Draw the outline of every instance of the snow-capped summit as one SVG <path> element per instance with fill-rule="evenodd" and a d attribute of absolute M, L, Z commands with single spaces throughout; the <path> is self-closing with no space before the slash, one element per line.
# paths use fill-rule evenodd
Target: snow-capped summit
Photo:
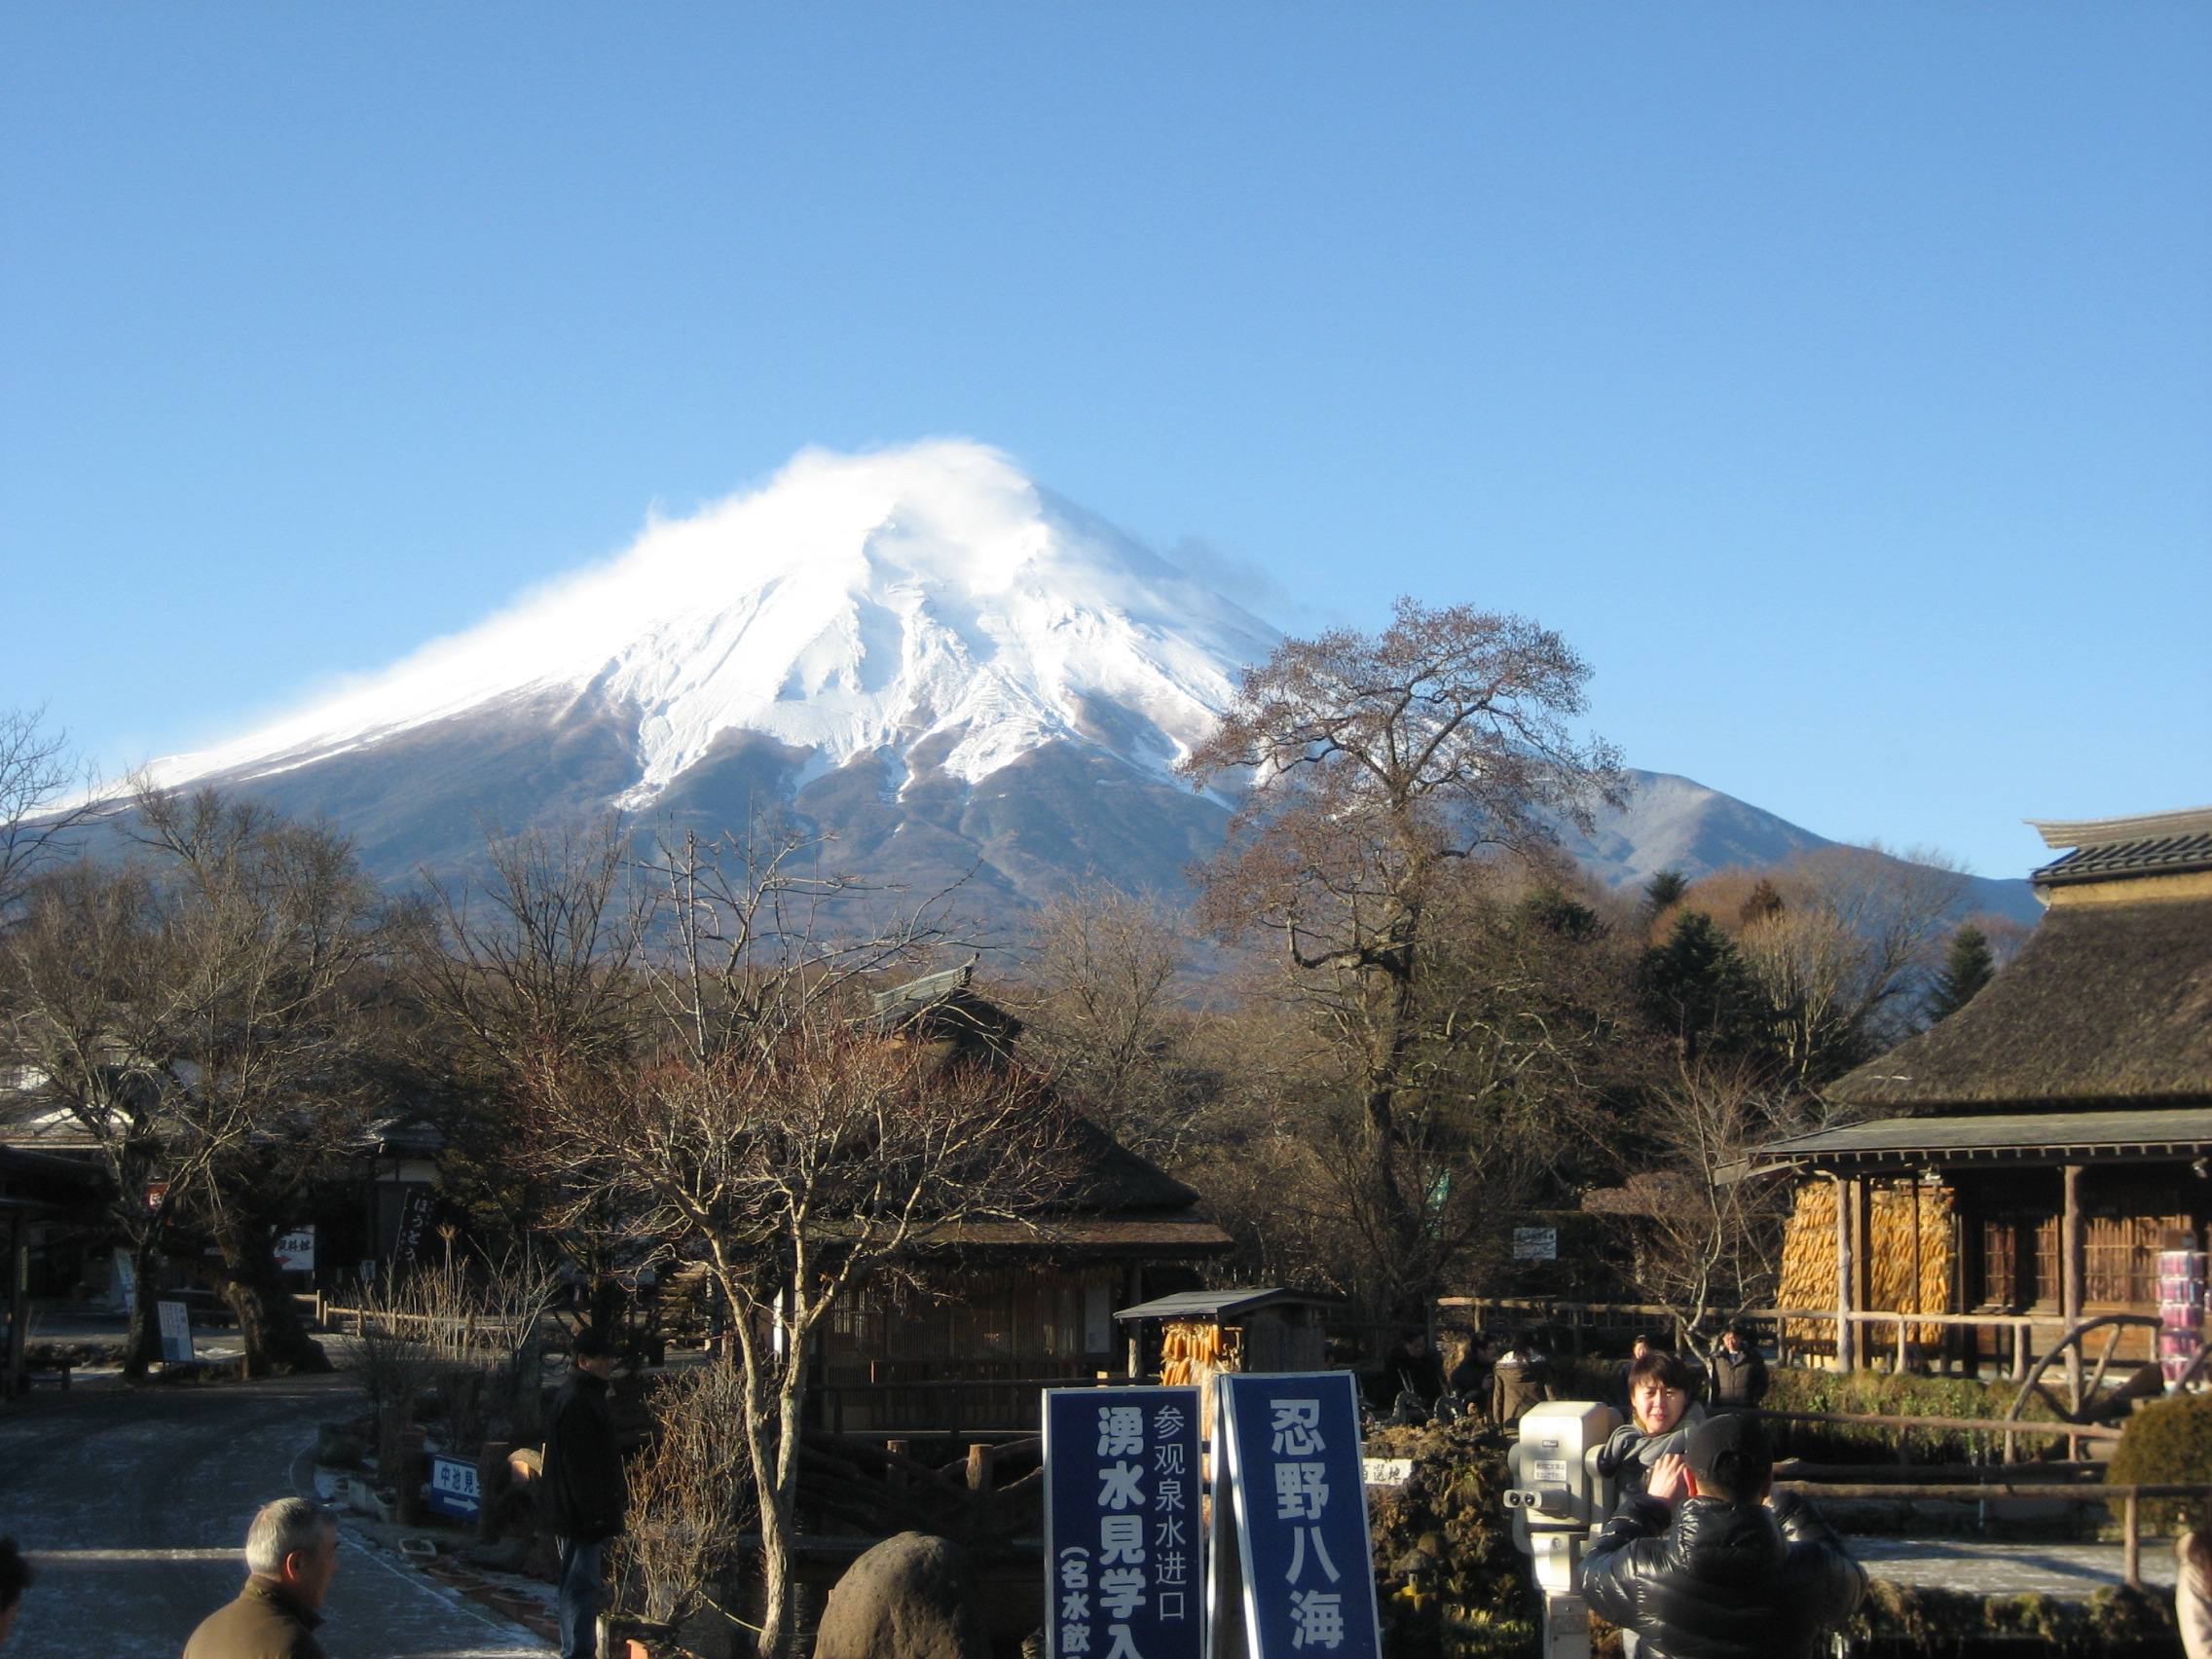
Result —
<path fill-rule="evenodd" d="M 871 753 L 898 757 L 935 738 L 935 769 L 972 785 L 1050 742 L 1100 742 L 1161 782 L 1231 696 L 1235 671 L 1272 648 L 1274 630 L 1110 528 L 1045 493 L 998 450 L 942 440 L 858 456 L 805 451 L 766 485 L 682 519 L 653 522 L 626 553 L 345 692 L 219 749 L 156 763 L 166 784 L 215 776 L 239 784 L 332 758 L 435 723 L 522 701 L 603 708 L 625 726 L 637 773 L 614 797 L 625 809 L 647 810 L 731 732 L 749 732 L 809 754 L 809 779 Z"/>

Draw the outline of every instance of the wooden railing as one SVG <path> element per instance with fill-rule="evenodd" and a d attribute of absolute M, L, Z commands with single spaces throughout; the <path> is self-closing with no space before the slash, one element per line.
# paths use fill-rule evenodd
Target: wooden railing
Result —
<path fill-rule="evenodd" d="M 939 1379 L 814 1383 L 808 1389 L 809 1402 L 818 1406 L 820 1426 L 831 1433 L 960 1438 L 982 1434 L 1036 1434 L 1041 1422 L 1042 1389 L 1126 1386 L 1157 1382 L 1157 1378 L 1090 1375 L 1069 1377 L 996 1379 Z M 862 1414 L 857 1407 L 890 1406 L 881 1416 L 889 1420 L 848 1423 Z"/>
<path fill-rule="evenodd" d="M 1910 1341 L 1910 1326 L 1984 1329 L 2009 1333 L 2010 1379 L 2023 1381 L 2032 1362 L 2032 1329 L 2038 1325 L 2062 1332 L 2066 1325 L 2055 1314 L 1944 1313 L 1883 1309 L 1837 1310 L 1832 1309 L 1748 1309 L 1731 1315 L 1757 1326 L 1773 1326 L 1782 1358 L 1788 1359 L 1788 1322 L 1836 1324 L 1840 1318 L 1858 1326 L 1889 1325 L 1894 1331 L 1888 1343 L 1899 1371 L 1909 1367 L 1913 1348 L 1923 1346 Z M 1621 1319 L 1673 1323 L 1677 1310 L 1664 1305 L 1567 1301 L 1539 1298 L 1439 1298 L 1439 1309 L 1461 1309 L 1479 1313 L 1493 1309 L 1564 1324 L 1578 1330 L 1618 1323 Z"/>

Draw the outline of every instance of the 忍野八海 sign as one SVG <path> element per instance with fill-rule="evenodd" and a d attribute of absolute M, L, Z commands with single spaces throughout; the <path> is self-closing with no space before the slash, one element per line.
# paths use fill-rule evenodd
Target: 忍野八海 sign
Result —
<path fill-rule="evenodd" d="M 1381 1659 L 1380 1624 L 1372 1562 L 1355 1379 L 1347 1372 L 1220 1376 L 1216 1382 L 1219 1414 L 1214 1489 L 1216 1537 L 1222 1536 L 1225 1502 L 1234 1513 L 1235 1572 L 1217 1551 L 1216 1638 L 1210 1651 L 1222 1659 Z"/>

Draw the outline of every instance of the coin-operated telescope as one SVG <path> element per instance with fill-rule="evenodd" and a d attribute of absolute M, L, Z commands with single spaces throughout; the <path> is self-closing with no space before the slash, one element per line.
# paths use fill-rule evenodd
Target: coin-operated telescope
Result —
<path fill-rule="evenodd" d="M 1597 1455 L 1621 1419 L 1610 1406 L 1593 1402 L 1550 1401 L 1533 1407 L 1521 1418 L 1519 1439 L 1507 1458 L 1513 1487 L 1504 1495 L 1517 1547 L 1531 1557 L 1537 1588 L 1543 1603 L 1543 1653 L 1546 1659 L 1588 1659 L 1590 1649 L 1588 1613 L 1579 1594 L 1579 1570 L 1586 1544 L 1612 1512 L 1617 1496 L 1614 1480 L 1597 1474 Z"/>

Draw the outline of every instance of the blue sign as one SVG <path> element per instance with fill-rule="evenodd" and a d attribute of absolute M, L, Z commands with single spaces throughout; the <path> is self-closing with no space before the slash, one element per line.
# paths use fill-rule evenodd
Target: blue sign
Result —
<path fill-rule="evenodd" d="M 429 1507 L 439 1513 L 459 1519 L 475 1520 L 480 1512 L 481 1498 L 478 1470 L 472 1462 L 450 1456 L 436 1456 L 431 1458 L 431 1476 L 425 1494 Z"/>
<path fill-rule="evenodd" d="M 1204 1623 L 1198 1388 L 1193 1387 L 1056 1388 L 1045 1392 L 1047 1628 L 1049 1659 L 1200 1659 Z"/>
<path fill-rule="evenodd" d="M 1234 1507 L 1241 1608 L 1222 1609 L 1233 1620 L 1241 1611 L 1242 1638 L 1224 1641 L 1224 1654 L 1239 1659 L 1381 1659 L 1380 1628 L 1370 1543 L 1355 1379 L 1343 1372 L 1260 1375 L 1226 1374 L 1217 1379 L 1221 1459 L 1216 1466 L 1216 1516 L 1226 1485 Z"/>

